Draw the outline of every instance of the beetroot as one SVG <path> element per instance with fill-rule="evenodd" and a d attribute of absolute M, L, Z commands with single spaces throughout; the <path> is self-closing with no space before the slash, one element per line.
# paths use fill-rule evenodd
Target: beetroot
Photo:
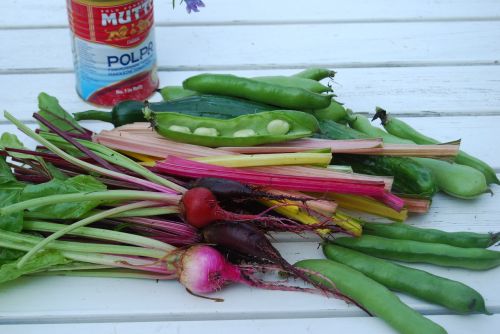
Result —
<path fill-rule="evenodd" d="M 166 258 L 169 270 L 173 268 L 180 283 L 185 286 L 188 291 L 197 294 L 205 294 L 221 290 L 224 286 L 233 282 L 240 283 L 259 288 L 274 290 L 291 291 L 316 292 L 319 290 L 283 285 L 276 282 L 264 282 L 256 276 L 258 267 L 254 266 L 240 266 L 229 263 L 222 254 L 212 247 L 205 245 L 196 245 L 185 249 L 179 249 L 169 254 Z M 218 302 L 223 300 L 215 299 Z"/>
<path fill-rule="evenodd" d="M 291 273 L 309 283 L 316 285 L 304 272 L 294 267 L 285 260 L 278 251 L 271 243 L 262 231 L 252 224 L 243 222 L 218 221 L 205 227 L 202 232 L 204 240 L 208 243 L 217 245 L 247 257 L 250 257 L 258 261 L 264 261 L 279 266 L 286 271 Z"/>
<path fill-rule="evenodd" d="M 235 213 L 225 210 L 220 206 L 218 201 L 213 193 L 208 188 L 196 187 L 187 191 L 183 196 L 180 203 L 181 212 L 188 224 L 198 228 L 202 228 L 216 221 L 251 221 L 257 224 L 267 231 L 286 231 L 298 233 L 306 231 L 314 231 L 318 229 L 327 228 L 337 229 L 337 227 L 321 223 L 314 225 L 305 225 L 290 219 L 264 215 L 267 212 L 272 210 L 272 207 L 257 215 Z"/>

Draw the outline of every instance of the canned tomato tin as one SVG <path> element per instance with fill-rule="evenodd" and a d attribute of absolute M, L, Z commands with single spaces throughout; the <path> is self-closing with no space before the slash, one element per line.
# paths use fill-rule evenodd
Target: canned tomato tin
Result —
<path fill-rule="evenodd" d="M 153 0 L 67 0 L 68 14 L 71 32 L 77 92 L 84 100 L 97 105 L 111 106 L 120 101 L 129 99 L 142 100 L 150 96 L 158 86 L 158 79 L 156 73 L 156 59 L 153 23 Z"/>

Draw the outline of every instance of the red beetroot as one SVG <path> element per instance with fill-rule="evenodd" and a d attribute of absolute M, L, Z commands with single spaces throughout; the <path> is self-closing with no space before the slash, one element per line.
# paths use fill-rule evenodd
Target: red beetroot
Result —
<path fill-rule="evenodd" d="M 302 271 L 288 263 L 271 243 L 262 231 L 257 228 L 252 224 L 241 222 L 219 221 L 204 228 L 202 232 L 203 237 L 206 242 L 220 246 L 244 256 L 252 258 L 256 260 L 263 261 L 279 266 L 286 271 L 316 286 L 316 284 Z"/>
<path fill-rule="evenodd" d="M 219 201 L 224 200 L 256 200 L 260 199 L 281 200 L 291 200 L 305 202 L 309 201 L 312 199 L 304 196 L 300 197 L 299 195 L 293 196 L 281 194 L 281 195 L 272 194 L 265 191 L 262 191 L 255 187 L 252 187 L 237 181 L 220 178 L 210 177 L 203 177 L 194 180 L 188 184 L 188 188 L 202 187 L 210 190 L 216 197 Z"/>
<path fill-rule="evenodd" d="M 221 220 L 248 220 L 258 218 L 254 215 L 243 215 L 230 212 L 221 208 L 215 196 L 208 188 L 197 187 L 189 190 L 184 194 L 180 203 L 181 207 L 181 211 L 189 224 L 198 228 L 202 228 L 214 221 Z"/>
<path fill-rule="evenodd" d="M 271 208 L 258 215 L 243 214 L 239 214 L 224 210 L 219 204 L 217 199 L 210 189 L 200 187 L 196 187 L 189 190 L 184 194 L 180 203 L 181 212 L 188 223 L 193 226 L 198 228 L 202 228 L 216 221 L 252 221 L 261 225 L 264 229 L 269 230 L 289 231 L 298 233 L 306 231 L 313 231 L 320 228 L 337 228 L 334 226 L 327 226 L 326 224 L 308 225 L 304 225 L 289 219 L 263 215 L 266 212 L 271 210 Z"/>
<path fill-rule="evenodd" d="M 222 254 L 212 247 L 204 245 L 191 246 L 188 250 L 183 252 L 176 264 L 176 269 L 180 283 L 189 290 L 196 293 L 208 293 L 221 290 L 224 285 L 233 282 L 239 282 L 244 283 L 244 280 L 238 267 L 226 261 Z"/>
<path fill-rule="evenodd" d="M 255 287 L 272 290 L 294 291 L 317 292 L 317 290 L 284 285 L 274 282 L 264 282 L 256 277 L 257 267 L 246 266 L 242 267 L 229 263 L 222 254 L 212 247 L 205 245 L 195 245 L 187 249 L 174 251 L 167 258 L 167 263 L 174 269 L 181 284 L 185 286 L 188 291 L 198 294 L 205 294 L 221 290 L 224 286 L 233 282 L 240 283 Z"/>

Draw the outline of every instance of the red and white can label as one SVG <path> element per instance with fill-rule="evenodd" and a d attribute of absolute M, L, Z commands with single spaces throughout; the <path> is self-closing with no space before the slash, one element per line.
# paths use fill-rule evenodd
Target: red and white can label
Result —
<path fill-rule="evenodd" d="M 103 1 L 81 0 L 67 0 L 69 21 L 72 34 L 72 44 L 77 85 L 77 91 L 84 100 L 98 105 L 111 106 L 120 101 L 129 99 L 142 100 L 150 96 L 158 86 L 158 79 L 156 73 L 156 55 L 153 25 L 153 0 Z"/>

